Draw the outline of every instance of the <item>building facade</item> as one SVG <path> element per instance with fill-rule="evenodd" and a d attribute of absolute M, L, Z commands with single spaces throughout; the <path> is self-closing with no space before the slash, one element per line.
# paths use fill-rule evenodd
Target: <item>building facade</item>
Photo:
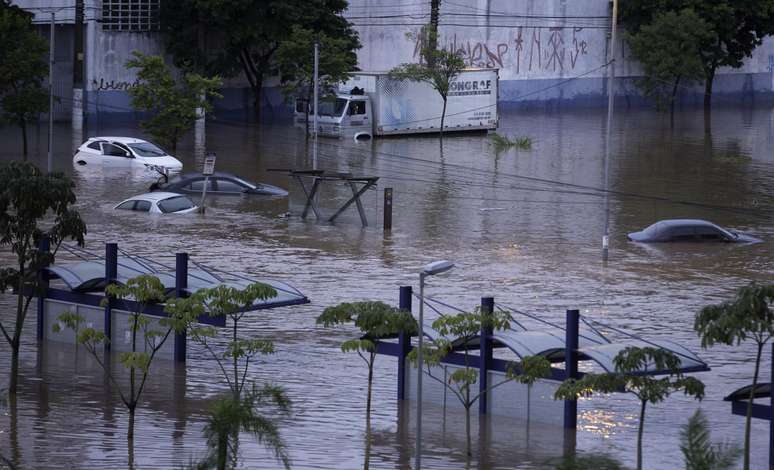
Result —
<path fill-rule="evenodd" d="M 608 0 L 443 0 L 440 15 L 439 40 L 441 46 L 458 51 L 469 67 L 495 67 L 500 69 L 500 101 L 504 104 L 550 106 L 603 105 L 606 101 L 607 58 L 609 47 L 610 6 Z M 135 49 L 147 54 L 164 54 L 163 40 L 159 32 L 159 8 L 162 0 L 83 0 L 83 103 L 86 114 L 132 112 L 127 91 L 136 83 L 136 75 L 124 65 Z M 396 2 L 392 0 L 351 0 L 346 17 L 357 27 L 363 47 L 358 53 L 360 70 L 385 71 L 401 63 L 417 61 L 420 47 L 417 33 L 430 19 L 429 1 Z M 56 33 L 54 91 L 59 100 L 55 107 L 56 119 L 65 119 L 73 113 L 73 68 L 77 54 L 75 37 L 76 0 L 14 0 L 15 4 L 35 14 L 34 21 L 41 33 L 48 38 L 52 15 Z M 720 69 L 714 85 L 715 102 L 733 102 L 743 100 L 766 100 L 774 97 L 774 39 L 768 37 L 740 69 Z M 642 101 L 633 81 L 642 73 L 620 34 L 616 60 L 617 95 L 630 104 Z M 225 83 L 224 99 L 215 104 L 217 109 L 244 110 L 253 104 L 246 81 L 238 77 Z M 275 78 L 266 80 L 264 102 L 277 109 L 284 109 Z M 681 92 L 682 101 L 700 101 L 704 87 L 697 85 Z"/>

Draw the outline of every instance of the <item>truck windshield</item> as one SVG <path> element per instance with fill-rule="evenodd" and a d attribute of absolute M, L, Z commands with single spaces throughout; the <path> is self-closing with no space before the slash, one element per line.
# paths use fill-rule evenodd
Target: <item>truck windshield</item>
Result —
<path fill-rule="evenodd" d="M 342 98 L 338 98 L 334 99 L 327 99 L 319 101 L 319 105 L 318 111 L 320 116 L 341 116 L 346 108 L 347 100 Z"/>

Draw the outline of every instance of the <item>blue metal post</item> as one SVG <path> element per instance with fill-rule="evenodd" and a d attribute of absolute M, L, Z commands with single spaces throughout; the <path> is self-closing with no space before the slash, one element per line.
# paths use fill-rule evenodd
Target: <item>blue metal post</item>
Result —
<path fill-rule="evenodd" d="M 398 373 L 397 396 L 398 400 L 405 400 L 405 376 L 406 372 L 405 368 L 406 358 L 410 350 L 411 342 L 411 337 L 406 331 L 400 331 L 398 339 L 399 348 L 398 361 Z M 399 297 L 399 309 L 411 312 L 412 306 L 412 286 L 400 286 Z"/>
<path fill-rule="evenodd" d="M 578 372 L 578 352 L 577 352 L 579 341 L 579 310 L 566 310 L 566 338 L 565 361 L 565 379 L 572 378 L 577 378 Z M 575 430 L 577 426 L 577 400 L 565 400 L 564 407 L 564 428 Z"/>
<path fill-rule="evenodd" d="M 492 354 L 491 339 L 492 329 L 491 324 L 482 324 L 480 335 L 479 387 L 479 414 L 486 414 L 488 410 L 488 403 L 486 390 L 488 387 L 488 370 L 492 360 Z M 482 315 L 488 315 L 493 313 L 494 309 L 494 297 L 483 297 L 481 300 L 481 311 Z"/>
<path fill-rule="evenodd" d="M 175 293 L 177 297 L 184 297 L 186 287 L 187 289 L 188 273 L 188 253 L 176 253 L 175 278 Z M 177 362 L 186 362 L 186 333 L 184 330 L 183 332 L 175 334 L 174 341 L 174 360 Z"/>
<path fill-rule="evenodd" d="M 37 299 L 37 339 L 40 340 L 44 339 L 45 333 L 45 318 L 44 314 L 46 294 L 45 293 L 48 286 L 48 277 L 46 272 L 41 270 L 38 274 L 40 286 L 40 293 Z M 49 238 L 45 237 L 40 240 L 38 248 L 40 252 L 45 253 L 49 252 L 50 248 L 50 243 Z"/>
<path fill-rule="evenodd" d="M 105 280 L 106 286 L 115 282 L 117 278 L 118 258 L 118 247 L 116 243 L 106 243 L 105 268 Z M 108 340 L 105 342 L 104 346 L 105 352 L 110 351 L 110 345 L 113 339 L 112 336 L 112 299 L 108 297 L 108 301 L 104 311 L 104 333 Z"/>

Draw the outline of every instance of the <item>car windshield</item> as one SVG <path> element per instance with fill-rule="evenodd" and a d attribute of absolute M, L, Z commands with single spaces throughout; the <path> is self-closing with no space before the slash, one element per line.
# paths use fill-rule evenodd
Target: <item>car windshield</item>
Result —
<path fill-rule="evenodd" d="M 347 99 L 337 98 L 335 99 L 327 99 L 319 101 L 319 106 L 318 111 L 320 116 L 335 116 L 337 117 L 342 115 L 346 107 Z"/>
<path fill-rule="evenodd" d="M 169 213 L 176 212 L 192 208 L 194 205 L 192 201 L 185 196 L 179 196 L 173 197 L 160 201 L 158 204 L 159 209 L 164 213 Z"/>
<path fill-rule="evenodd" d="M 657 222 L 649 226 L 642 231 L 650 236 L 654 236 L 655 235 L 660 231 L 661 227 L 663 224 L 661 222 Z"/>
<path fill-rule="evenodd" d="M 164 151 L 152 143 L 144 142 L 145 143 L 128 144 L 131 149 L 138 155 L 142 157 L 152 158 L 153 157 L 162 157 L 166 155 Z"/>

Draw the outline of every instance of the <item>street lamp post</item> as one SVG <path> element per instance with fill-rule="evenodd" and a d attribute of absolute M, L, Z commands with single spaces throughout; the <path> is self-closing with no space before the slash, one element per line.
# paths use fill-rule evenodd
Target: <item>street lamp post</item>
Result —
<path fill-rule="evenodd" d="M 425 266 L 419 273 L 420 285 L 419 304 L 417 366 L 417 410 L 416 433 L 416 443 L 415 470 L 420 470 L 421 466 L 421 430 L 422 408 L 422 378 L 423 374 L 422 370 L 423 364 L 423 317 L 424 295 L 424 283 L 425 277 L 443 273 L 453 268 L 454 264 L 449 261 L 444 260 L 431 263 Z"/>

